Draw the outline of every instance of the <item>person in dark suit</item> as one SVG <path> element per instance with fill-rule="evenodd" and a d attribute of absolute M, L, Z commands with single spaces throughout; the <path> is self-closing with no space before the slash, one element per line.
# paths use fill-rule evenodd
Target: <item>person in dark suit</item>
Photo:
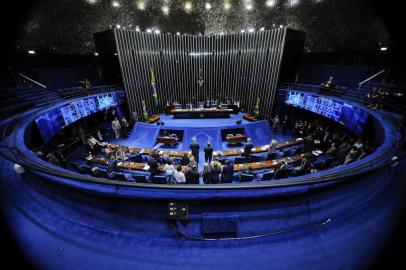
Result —
<path fill-rule="evenodd" d="M 185 175 L 186 179 L 186 183 L 189 184 L 199 184 L 199 179 L 200 175 L 197 169 L 197 166 L 193 166 L 192 168 L 187 171 Z"/>
<path fill-rule="evenodd" d="M 250 160 L 251 154 L 253 147 L 253 145 L 250 138 L 248 138 L 247 141 L 246 145 L 244 147 L 243 155 L 246 159 L 247 162 L 251 161 Z"/>
<path fill-rule="evenodd" d="M 226 161 L 225 159 L 225 164 L 222 170 L 221 179 L 222 182 L 232 182 L 233 178 L 234 170 L 234 166 L 231 164 L 230 163 L 228 159 Z"/>
<path fill-rule="evenodd" d="M 201 174 L 202 178 L 203 178 L 203 182 L 206 184 L 210 184 L 211 182 L 211 175 L 210 168 L 208 163 L 204 163 L 204 168 Z"/>
<path fill-rule="evenodd" d="M 209 141 L 207 145 L 204 149 L 205 157 L 205 162 L 211 163 L 210 162 L 212 161 L 213 151 L 213 147 L 212 149 L 211 145 Z"/>
<path fill-rule="evenodd" d="M 183 166 L 188 166 L 189 162 L 190 164 L 190 159 L 187 153 L 184 153 L 184 154 L 181 159 L 180 161 L 180 165 Z"/>
<path fill-rule="evenodd" d="M 148 161 L 148 165 L 150 166 L 149 170 L 152 176 L 159 175 L 160 171 L 159 173 L 159 165 L 158 161 L 155 157 L 151 157 Z"/>
<path fill-rule="evenodd" d="M 275 174 L 274 178 L 277 179 L 285 178 L 289 176 L 289 170 L 288 165 L 286 159 L 276 170 L 274 176 Z"/>
<path fill-rule="evenodd" d="M 305 137 L 303 141 L 304 148 L 304 152 L 309 152 L 313 151 L 314 143 L 312 135 L 309 135 Z"/>
<path fill-rule="evenodd" d="M 217 162 L 216 161 L 210 169 L 211 178 L 211 182 L 212 184 L 216 184 L 220 183 L 220 178 L 221 168 L 219 163 Z"/>
<path fill-rule="evenodd" d="M 199 142 L 198 144 L 195 138 L 192 141 L 191 145 L 190 143 L 190 148 L 193 156 L 194 156 L 196 162 L 199 163 L 199 153 L 200 147 Z"/>
<path fill-rule="evenodd" d="M 337 151 L 336 144 L 334 143 L 332 143 L 330 148 L 325 152 L 325 157 L 327 158 L 331 158 L 336 157 L 337 153 Z"/>

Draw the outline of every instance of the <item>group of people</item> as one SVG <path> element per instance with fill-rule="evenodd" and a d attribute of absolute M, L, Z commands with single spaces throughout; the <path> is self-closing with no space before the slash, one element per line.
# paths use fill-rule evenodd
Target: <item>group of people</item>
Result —
<path fill-rule="evenodd" d="M 332 166 L 344 165 L 360 159 L 369 154 L 374 150 L 371 142 L 358 138 L 346 130 L 319 119 L 307 120 L 300 118 L 293 119 L 295 118 L 286 114 L 283 118 L 283 125 L 276 114 L 273 120 L 273 128 L 282 129 L 285 133 L 289 133 L 297 138 L 303 138 L 304 150 L 305 153 L 310 152 L 316 149 L 323 151 L 325 158 L 329 160 Z"/>

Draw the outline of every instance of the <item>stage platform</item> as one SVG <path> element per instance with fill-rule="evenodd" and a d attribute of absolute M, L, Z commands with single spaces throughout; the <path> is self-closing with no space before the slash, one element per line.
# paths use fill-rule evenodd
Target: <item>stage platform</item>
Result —
<path fill-rule="evenodd" d="M 227 133 L 234 133 L 239 131 L 250 138 L 255 146 L 265 145 L 270 142 L 272 133 L 268 122 L 265 120 L 254 122 L 250 122 L 243 119 L 243 114 L 238 114 L 226 119 L 175 119 L 171 116 L 161 115 L 161 121 L 165 124 L 163 125 L 140 123 L 136 123 L 132 132 L 126 141 L 126 145 L 150 148 L 156 146 L 156 137 L 160 134 L 160 130 L 179 131 L 183 132 L 183 136 L 180 139 L 180 150 L 189 150 L 189 146 L 193 139 L 196 138 L 201 147 L 204 148 L 209 140 L 215 150 L 225 150 L 223 135 Z M 241 121 L 241 124 L 237 124 L 237 121 Z"/>

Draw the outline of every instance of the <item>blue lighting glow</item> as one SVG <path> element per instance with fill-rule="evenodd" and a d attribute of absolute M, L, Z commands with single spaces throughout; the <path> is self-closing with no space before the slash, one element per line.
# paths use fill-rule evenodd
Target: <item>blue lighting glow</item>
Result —
<path fill-rule="evenodd" d="M 325 97 L 319 96 L 314 94 L 301 92 L 297 91 L 289 91 L 285 101 L 286 104 L 296 106 L 321 115 L 340 123 L 346 126 L 350 130 L 356 134 L 356 135 L 361 136 L 364 130 L 365 125 L 368 118 L 368 113 L 362 110 L 344 102 Z"/>

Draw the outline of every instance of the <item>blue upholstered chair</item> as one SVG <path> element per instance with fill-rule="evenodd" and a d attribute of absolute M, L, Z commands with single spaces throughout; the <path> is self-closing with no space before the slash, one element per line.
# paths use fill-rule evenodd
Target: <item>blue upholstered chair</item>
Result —
<path fill-rule="evenodd" d="M 152 183 L 157 184 L 168 184 L 167 178 L 166 176 L 156 175 L 152 177 Z"/>
<path fill-rule="evenodd" d="M 145 175 L 133 175 L 133 177 L 136 183 L 150 183 L 148 177 Z"/>
<path fill-rule="evenodd" d="M 253 175 L 245 174 L 242 173 L 240 176 L 240 182 L 252 182 L 254 180 L 254 176 Z"/>
<path fill-rule="evenodd" d="M 268 180 L 272 180 L 274 174 L 274 170 L 270 170 L 272 171 L 263 172 L 265 173 L 263 174 L 261 180 L 264 181 Z"/>

